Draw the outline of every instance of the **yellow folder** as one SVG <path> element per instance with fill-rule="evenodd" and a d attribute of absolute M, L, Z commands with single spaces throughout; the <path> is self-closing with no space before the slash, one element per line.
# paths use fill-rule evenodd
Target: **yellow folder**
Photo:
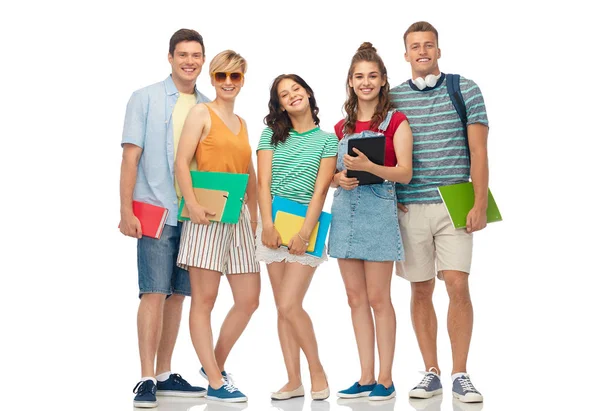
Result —
<path fill-rule="evenodd" d="M 275 227 L 281 236 L 283 245 L 287 247 L 291 239 L 294 236 L 300 231 L 304 223 L 305 217 L 292 214 L 281 211 L 277 211 L 274 222 Z M 307 252 L 312 252 L 315 250 L 315 246 L 319 225 L 318 221 L 310 236 Z"/>

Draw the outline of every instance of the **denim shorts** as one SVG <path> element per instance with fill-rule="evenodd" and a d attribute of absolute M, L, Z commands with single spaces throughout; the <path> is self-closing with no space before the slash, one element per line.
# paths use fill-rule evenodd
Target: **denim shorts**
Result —
<path fill-rule="evenodd" d="M 165 225 L 160 239 L 156 239 L 144 236 L 138 240 L 138 279 L 140 296 L 146 293 L 156 293 L 169 295 L 174 294 L 179 294 L 187 296 L 191 296 L 191 291 L 188 271 L 181 268 L 176 265 L 179 248 L 182 223 L 180 221 L 177 226 Z"/>
<path fill-rule="evenodd" d="M 329 255 L 334 258 L 355 259 L 378 262 L 404 260 L 404 251 L 398 221 L 395 189 L 394 182 L 386 182 L 379 184 L 363 185 L 351 190 L 345 190 L 340 187 L 336 189 L 331 210 L 332 218 L 329 239 Z"/>

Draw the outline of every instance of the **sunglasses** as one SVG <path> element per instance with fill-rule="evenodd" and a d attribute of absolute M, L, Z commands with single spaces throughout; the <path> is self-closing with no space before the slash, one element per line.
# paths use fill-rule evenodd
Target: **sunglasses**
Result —
<path fill-rule="evenodd" d="M 225 72 L 213 72 L 213 77 L 215 81 L 221 83 L 225 82 L 227 77 L 229 77 L 232 83 L 237 84 L 241 83 L 242 79 L 244 78 L 244 74 L 240 72 L 231 72 L 233 73 Z"/>

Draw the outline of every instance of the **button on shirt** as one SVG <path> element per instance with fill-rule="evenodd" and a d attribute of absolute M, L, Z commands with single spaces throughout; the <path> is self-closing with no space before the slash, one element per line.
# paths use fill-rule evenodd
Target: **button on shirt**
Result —
<path fill-rule="evenodd" d="M 133 144 L 142 148 L 142 153 L 138 167 L 133 199 L 164 207 L 169 210 L 166 225 L 177 226 L 178 201 L 175 189 L 174 164 L 175 149 L 173 135 L 173 120 L 172 115 L 179 93 L 170 75 L 163 81 L 138 90 L 133 93 L 128 103 L 127 107 L 121 144 Z M 210 102 L 208 98 L 195 89 L 197 103 Z"/>

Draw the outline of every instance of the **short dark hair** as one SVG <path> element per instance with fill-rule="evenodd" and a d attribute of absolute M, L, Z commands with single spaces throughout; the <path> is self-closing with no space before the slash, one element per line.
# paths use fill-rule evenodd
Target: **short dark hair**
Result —
<path fill-rule="evenodd" d="M 202 47 L 203 55 L 205 55 L 205 49 L 203 39 L 201 35 L 197 31 L 189 29 L 180 29 L 173 34 L 170 40 L 169 45 L 169 55 L 173 56 L 176 47 L 180 42 L 189 41 L 195 41 L 199 43 Z"/>
<path fill-rule="evenodd" d="M 415 32 L 433 32 L 436 38 L 436 42 L 439 46 L 438 32 L 433 25 L 425 21 L 419 21 L 411 24 L 404 34 L 403 40 L 404 38 L 405 50 L 406 48 L 406 41 L 408 34 Z"/>

